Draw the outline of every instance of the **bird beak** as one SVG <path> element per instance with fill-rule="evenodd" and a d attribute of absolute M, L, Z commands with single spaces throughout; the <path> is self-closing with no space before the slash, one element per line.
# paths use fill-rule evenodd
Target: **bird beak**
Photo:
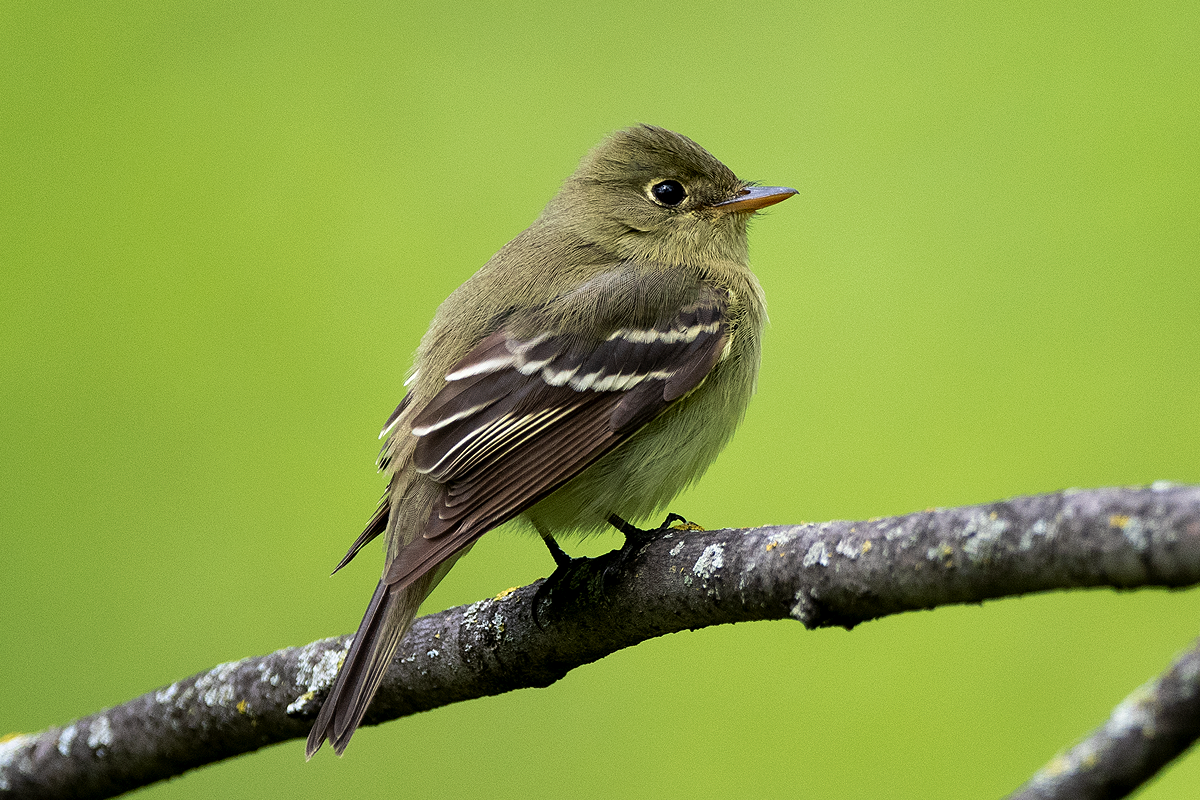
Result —
<path fill-rule="evenodd" d="M 785 200 L 798 193 L 795 189 L 784 187 L 771 187 L 755 186 L 744 188 L 731 199 L 714 204 L 713 207 L 726 212 L 753 212 Z"/>

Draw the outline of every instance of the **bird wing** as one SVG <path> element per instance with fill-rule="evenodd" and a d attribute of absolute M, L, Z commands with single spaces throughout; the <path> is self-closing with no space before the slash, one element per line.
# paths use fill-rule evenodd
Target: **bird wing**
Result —
<path fill-rule="evenodd" d="M 607 326 L 588 334 L 551 332 L 524 337 L 504 326 L 483 340 L 446 375 L 446 384 L 412 422 L 412 434 L 419 439 L 414 452 L 414 468 L 438 481 L 443 487 L 421 535 L 405 546 L 390 565 L 383 581 L 401 589 L 488 530 L 507 521 L 555 490 L 701 384 L 725 351 L 730 333 L 728 293 L 704 284 L 694 299 L 649 325 Z"/>

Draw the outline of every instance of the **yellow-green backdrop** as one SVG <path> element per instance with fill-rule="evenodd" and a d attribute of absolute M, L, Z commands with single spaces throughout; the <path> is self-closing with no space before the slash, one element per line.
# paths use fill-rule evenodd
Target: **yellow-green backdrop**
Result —
<path fill-rule="evenodd" d="M 379 572 L 375 550 L 331 581 L 327 573 L 375 506 L 377 430 L 398 399 L 412 350 L 439 301 L 534 217 L 586 150 L 609 130 L 644 120 L 691 135 L 744 177 L 798 187 L 800 195 L 754 223 L 751 254 L 772 309 L 759 394 L 738 437 L 701 484 L 672 507 L 711 527 L 868 517 L 1059 489 L 1200 477 L 1200 3 L 723 3 L 458 4 L 8 3 L 0 14 L 0 704 L 0 734 L 58 725 L 224 661 L 354 630 Z M 1197 634 L 1198 593 L 1092 591 L 1034 597 L 890 618 L 847 631 L 806 632 L 798 623 L 749 624 L 667 636 L 578 670 L 553 687 L 453 706 L 358 733 L 344 760 L 325 752 L 306 765 L 298 741 L 191 773 L 142 793 L 145 798 L 306 796 L 471 797 L 994 797 L 1014 787 L 1168 663 Z M 541 543 L 502 531 L 488 535 L 428 602 L 430 610 L 474 600 L 546 575 L 553 566 Z M 1200 793 L 1200 758 L 1190 756 L 1143 794 L 1148 799 Z M 615 535 L 572 547 L 590 554 L 617 545 Z"/>

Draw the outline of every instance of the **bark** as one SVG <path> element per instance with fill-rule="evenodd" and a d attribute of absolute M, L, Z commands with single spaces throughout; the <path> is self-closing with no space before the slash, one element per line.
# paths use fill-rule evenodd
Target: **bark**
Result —
<path fill-rule="evenodd" d="M 578 559 L 551 577 L 503 595 L 421 618 L 403 642 L 364 724 L 375 724 L 458 701 L 552 684 L 572 669 L 650 638 L 682 630 L 738 621 L 795 618 L 809 628 L 855 624 L 900 612 L 1071 587 L 1187 587 L 1200 583 L 1200 487 L 1158 484 L 1148 487 L 1071 491 L 858 522 L 843 521 L 742 530 L 674 531 L 631 537 L 623 548 L 594 559 Z M 273 743 L 305 736 L 351 640 L 344 636 L 228 663 L 67 725 L 0 742 L 0 797 L 107 797 Z M 1193 650 L 1151 685 L 1122 704 L 1105 727 L 1034 777 L 1015 797 L 1122 797 L 1187 748 L 1200 730 L 1200 652 Z"/>

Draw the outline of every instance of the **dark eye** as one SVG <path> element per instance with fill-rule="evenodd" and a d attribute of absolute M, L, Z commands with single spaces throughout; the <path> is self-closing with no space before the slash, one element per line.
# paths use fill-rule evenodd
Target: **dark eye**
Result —
<path fill-rule="evenodd" d="M 675 206 L 681 203 L 687 197 L 687 193 L 683 186 L 677 181 L 673 180 L 667 180 L 654 184 L 651 189 L 651 193 L 655 200 L 665 206 Z"/>

